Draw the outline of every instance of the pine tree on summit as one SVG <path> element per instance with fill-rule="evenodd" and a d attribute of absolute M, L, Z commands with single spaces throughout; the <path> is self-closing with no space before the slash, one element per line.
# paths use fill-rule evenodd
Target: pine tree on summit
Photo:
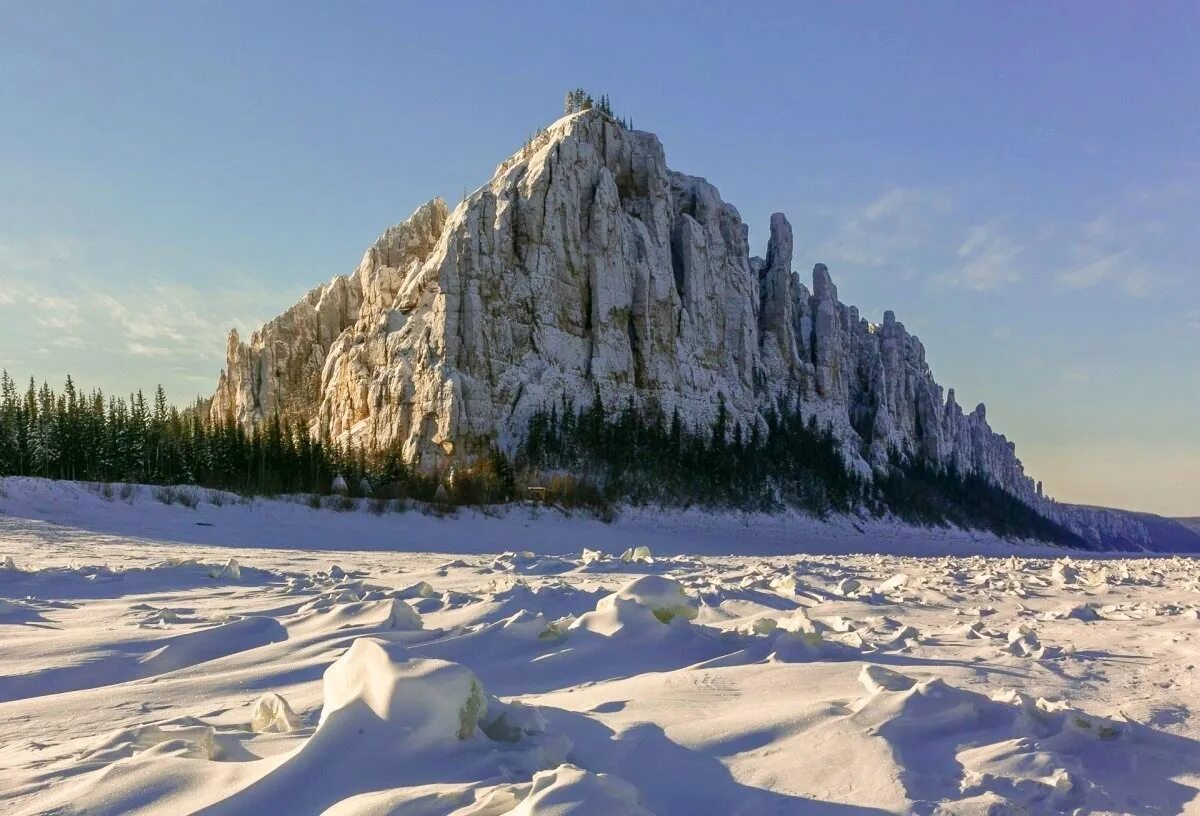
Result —
<path fill-rule="evenodd" d="M 564 114 L 569 115 L 582 111 L 592 109 L 594 105 L 594 101 L 590 95 L 582 88 L 575 88 L 567 93 L 564 102 Z"/>

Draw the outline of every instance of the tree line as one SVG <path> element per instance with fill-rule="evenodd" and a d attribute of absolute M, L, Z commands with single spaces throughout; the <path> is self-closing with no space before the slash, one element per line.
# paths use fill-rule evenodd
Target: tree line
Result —
<path fill-rule="evenodd" d="M 189 484 L 244 493 L 325 492 L 335 472 L 360 477 L 366 470 L 366 452 L 341 448 L 311 437 L 302 424 L 277 415 L 249 431 L 231 421 L 211 422 L 206 403 L 199 401 L 183 410 L 169 404 L 161 385 L 148 400 L 142 390 L 124 397 L 106 396 L 102 391 L 80 392 L 69 375 L 58 393 L 44 382 L 39 388 L 31 378 L 22 392 L 6 371 L 0 374 L 0 474 L 86 481 L 170 485 Z"/>
<path fill-rule="evenodd" d="M 492 505 L 531 495 L 529 487 L 551 502 L 609 511 L 618 503 L 716 507 L 769 511 L 792 507 L 817 515 L 863 511 L 894 515 L 917 524 L 944 524 L 1081 545 L 1082 541 L 984 478 L 894 455 L 888 471 L 869 479 L 848 467 L 833 430 L 804 414 L 799 399 L 786 399 L 747 427 L 731 416 L 722 397 L 710 427 L 685 423 L 676 409 L 669 418 L 659 409 L 638 409 L 631 401 L 618 411 L 606 407 L 597 392 L 590 404 L 577 407 L 565 399 L 531 414 L 522 442 L 511 457 L 494 446 L 471 459 L 432 472 L 406 461 L 398 442 L 377 450 L 332 442 L 326 435 L 314 435 L 303 419 L 275 413 L 248 429 L 230 418 L 213 419 L 203 399 L 181 410 L 168 402 L 161 385 L 148 400 L 141 391 L 117 398 L 96 390 L 82 394 L 69 376 L 60 392 L 31 379 L 22 391 L 5 371 L 0 374 L 0 476 L 32 476 L 90 482 L 189 485 L 255 495 L 327 494 L 336 475 L 342 475 L 353 494 L 459 505 Z"/>
<path fill-rule="evenodd" d="M 767 411 L 764 422 L 745 427 L 730 418 L 723 396 L 719 399 L 716 416 L 710 428 L 697 428 L 683 422 L 677 409 L 668 420 L 659 409 L 637 410 L 631 401 L 619 412 L 607 412 L 597 393 L 590 406 L 577 409 L 565 401 L 533 414 L 517 458 L 518 467 L 582 474 L 596 482 L 611 499 L 670 504 L 696 504 L 766 510 L 794 506 L 819 514 L 850 510 L 865 496 L 866 482 L 847 468 L 831 429 L 818 427 L 815 417 L 804 418 L 796 401 L 788 409 Z"/>
<path fill-rule="evenodd" d="M 887 468 L 869 478 L 848 467 L 840 444 L 829 426 L 822 426 L 812 413 L 806 417 L 796 396 L 784 400 L 747 428 L 731 419 L 722 396 L 711 428 L 692 428 L 682 421 L 676 409 L 669 420 L 657 409 L 638 411 L 631 402 L 618 412 L 606 411 L 597 393 L 590 406 L 577 409 L 565 402 L 534 413 L 517 457 L 517 470 L 583 475 L 607 500 L 771 511 L 794 507 L 819 516 L 864 511 L 875 516 L 894 515 L 914 525 L 945 525 L 1086 547 L 1086 542 L 982 476 L 962 473 L 893 451 Z"/>

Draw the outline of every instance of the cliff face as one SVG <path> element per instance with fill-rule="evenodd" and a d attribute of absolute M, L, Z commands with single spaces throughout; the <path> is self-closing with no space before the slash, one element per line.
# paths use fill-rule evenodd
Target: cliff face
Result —
<path fill-rule="evenodd" d="M 401 282 L 430 254 L 441 233 L 448 212 L 440 198 L 421 207 L 404 223 L 390 229 L 366 252 L 357 270 L 349 276 L 337 276 L 328 284 L 314 288 L 301 301 L 254 332 L 249 343 L 242 342 L 235 329 L 229 335 L 226 368 L 222 371 L 210 411 L 214 420 L 230 418 L 243 425 L 249 426 L 278 411 L 312 420 L 322 401 L 325 383 L 323 372 L 328 361 L 342 358 L 340 341 L 372 334 L 371 328 L 389 313 Z"/>
<path fill-rule="evenodd" d="M 306 417 L 315 432 L 372 446 L 399 442 L 408 457 L 432 464 L 490 439 L 511 447 L 521 436 L 532 411 L 565 397 L 581 406 L 598 394 L 608 407 L 655 406 L 694 425 L 711 424 L 722 398 L 732 416 L 747 426 L 775 401 L 795 394 L 840 436 L 851 464 L 866 472 L 885 463 L 890 448 L 980 473 L 1032 503 L 1042 503 L 1009 442 L 988 427 L 984 405 L 966 414 L 932 377 L 921 342 L 887 311 L 881 324 L 871 324 L 842 302 L 824 264 L 815 265 L 811 290 L 794 274 L 792 229 L 783 214 L 772 216 L 765 258 L 750 257 L 747 225 L 709 182 L 668 169 L 661 143 L 653 134 L 625 129 L 596 110 L 560 119 L 529 146 L 499 166 L 493 178 L 450 212 L 436 199 L 379 239 L 354 273 L 318 288 L 243 344 L 234 333 L 212 408 L 214 416 L 252 424 L 279 408 Z"/>

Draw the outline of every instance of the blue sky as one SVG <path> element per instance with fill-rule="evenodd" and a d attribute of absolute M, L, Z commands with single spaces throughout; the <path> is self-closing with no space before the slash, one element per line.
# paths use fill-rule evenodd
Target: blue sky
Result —
<path fill-rule="evenodd" d="M 1028 470 L 1061 499 L 1200 516 L 1200 171 L 1200 6 L 1193 3 L 676 3 L 534 4 L 19 2 L 0 0 L 0 363 L 15 376 L 60 381 L 70 371 L 81 384 L 120 391 L 162 383 L 177 402 L 213 390 L 229 326 L 250 330 L 316 283 L 352 269 L 375 236 L 436 194 L 455 202 L 560 110 L 563 92 L 574 85 L 610 94 L 617 112 L 661 136 L 672 167 L 708 177 L 741 212 L 761 254 L 770 212 L 785 211 L 795 229 L 797 270 L 827 262 L 843 297 L 876 321 L 888 307 L 925 342 L 935 375 L 967 406 L 986 401 L 993 426 L 1015 440 Z"/>

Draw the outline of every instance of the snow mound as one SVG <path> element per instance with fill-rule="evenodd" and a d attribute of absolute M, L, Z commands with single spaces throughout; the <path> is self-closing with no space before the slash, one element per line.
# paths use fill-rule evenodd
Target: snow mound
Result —
<path fill-rule="evenodd" d="M 145 725 L 114 731 L 77 755 L 79 761 L 85 763 L 109 763 L 153 749 L 185 758 L 213 760 L 217 757 L 213 728 L 202 724 L 190 724 L 178 725 L 164 724 L 160 725 Z"/>
<path fill-rule="evenodd" d="M 35 569 L 0 568 L 0 585 L 5 587 L 6 595 L 21 593 L 44 599 L 50 598 L 95 599 L 137 594 L 177 591 L 211 585 L 214 579 L 259 586 L 285 583 L 281 575 L 267 570 L 239 566 L 235 559 L 229 559 L 223 564 L 206 564 L 194 558 L 169 558 L 144 566 L 115 568 L 106 564 L 72 564 L 68 566 L 47 566 Z"/>
<path fill-rule="evenodd" d="M 846 660 L 855 659 L 861 656 L 861 648 L 854 643 L 828 639 L 820 632 L 796 632 L 784 630 L 777 630 L 767 637 L 771 638 L 772 657 L 776 660 L 784 662 L 802 662 L 822 660 Z"/>
<path fill-rule="evenodd" d="M 138 604 L 130 607 L 130 614 L 140 615 L 139 628 L 154 629 L 166 629 L 172 626 L 203 623 L 205 619 L 195 613 L 195 609 L 189 608 L 155 607 L 149 604 Z"/>
<path fill-rule="evenodd" d="M 354 743 L 379 739 L 392 750 L 402 748 L 405 753 L 443 746 L 474 737 L 479 720 L 486 713 L 487 703 L 481 683 L 470 670 L 458 664 L 434 659 L 407 659 L 403 650 L 383 641 L 370 638 L 360 638 L 324 673 L 324 701 L 318 731 L 328 739 L 333 732 Z"/>
<path fill-rule="evenodd" d="M 522 609 L 505 618 L 483 624 L 460 638 L 459 642 L 472 642 L 472 649 L 482 655 L 493 655 L 510 653 L 516 643 L 528 644 L 559 640 L 566 635 L 566 627 L 573 621 L 571 617 L 555 622 L 542 613 Z"/>
<path fill-rule="evenodd" d="M 31 599 L 22 600 L 16 599 L 11 600 L 0 598 L 0 619 L 10 622 L 21 619 L 35 619 L 40 618 L 39 612 L 35 602 Z"/>
<path fill-rule="evenodd" d="M 648 575 L 630 581 L 615 592 L 600 599 L 595 609 L 582 615 L 570 625 L 570 630 L 584 630 L 608 637 L 619 633 L 623 636 L 640 635 L 655 635 L 662 631 L 663 624 L 683 624 L 698 617 L 699 601 L 687 593 L 678 581 L 658 575 Z"/>
<path fill-rule="evenodd" d="M 585 591 L 556 580 L 531 586 L 522 580 L 507 579 L 490 585 L 478 604 L 472 604 L 464 614 L 449 619 L 454 622 L 476 621 L 484 623 L 510 618 L 514 614 L 524 611 L 540 613 L 551 619 L 572 618 L 595 609 L 598 599 L 606 594 L 601 590 Z"/>
<path fill-rule="evenodd" d="M 403 646 L 362 636 L 324 672 L 322 714 L 313 735 L 276 765 L 262 767 L 266 774 L 222 803 L 219 813 L 307 813 L 336 812 L 340 814 L 417 813 L 448 813 L 458 797 L 444 787 L 423 805 L 439 804 L 433 811 L 393 808 L 402 802 L 420 802 L 408 795 L 414 789 L 453 779 L 522 779 L 541 769 L 561 764 L 572 747 L 568 737 L 549 731 L 538 709 L 488 698 L 478 677 L 463 665 L 439 659 L 411 657 Z"/>
<path fill-rule="evenodd" d="M 421 581 L 409 586 L 390 592 L 391 596 L 400 599 L 421 599 L 433 597 L 435 594 L 435 589 L 427 582 Z"/>
<path fill-rule="evenodd" d="M 345 593 L 339 597 L 322 596 L 313 602 L 303 605 L 299 610 L 302 616 L 298 631 L 310 631 L 316 629 L 325 631 L 338 630 L 349 627 L 367 627 L 377 630 L 415 631 L 423 629 L 423 621 L 420 614 L 408 603 L 398 598 L 386 598 L 374 600 L 358 600 L 358 596 L 351 593 Z"/>
<path fill-rule="evenodd" d="M 1144 800 L 1155 796 L 1144 787 L 1144 762 L 1161 761 L 1174 748 L 1169 738 L 1135 723 L 1117 721 L 1080 712 L 1065 702 L 1035 698 L 1009 689 L 989 697 L 950 685 L 938 678 L 921 682 L 877 666 L 867 666 L 859 677 L 869 694 L 852 705 L 854 719 L 887 742 L 905 769 L 901 778 L 910 799 L 921 801 L 943 801 L 943 813 L 1035 813 L 1064 811 L 1089 812 L 1159 812 L 1147 801 L 1140 809 L 1128 795 L 1133 790 Z"/>
<path fill-rule="evenodd" d="M 649 608 L 633 600 L 620 597 L 614 594 L 600 600 L 595 610 L 582 615 L 570 625 L 569 631 L 586 631 L 607 637 L 619 635 L 627 637 L 632 636 L 653 635 L 663 629 L 663 621 Z"/>
<path fill-rule="evenodd" d="M 507 810 L 492 810 L 482 802 L 478 810 L 472 808 L 457 812 L 456 816 L 492 814 L 508 816 L 654 816 L 642 805 L 639 791 L 627 782 L 611 775 L 591 772 L 569 764 L 564 764 L 552 770 L 543 771 L 535 775 L 527 796 L 514 808 Z M 512 794 L 501 793 L 497 798 L 503 796 Z"/>
<path fill-rule="evenodd" d="M 491 565 L 492 570 L 523 574 L 537 575 L 546 574 L 554 574 L 569 571 L 575 567 L 575 563 L 556 556 L 537 555 L 529 551 L 505 552 L 495 558 Z"/>
<path fill-rule="evenodd" d="M 667 623 L 677 616 L 690 621 L 698 616 L 699 605 L 698 600 L 687 594 L 682 585 L 674 579 L 658 575 L 648 575 L 637 578 L 622 586 L 612 598 L 632 601 L 651 610 L 660 621 Z"/>

